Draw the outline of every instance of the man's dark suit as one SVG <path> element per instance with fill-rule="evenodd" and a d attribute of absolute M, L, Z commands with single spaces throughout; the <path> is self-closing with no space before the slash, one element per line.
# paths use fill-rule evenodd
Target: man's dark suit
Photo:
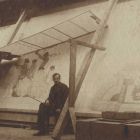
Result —
<path fill-rule="evenodd" d="M 68 87 L 64 84 L 60 82 L 58 83 L 53 85 L 51 88 L 48 99 L 49 103 L 48 104 L 42 103 L 40 104 L 38 114 L 38 126 L 41 133 L 45 133 L 48 132 L 48 126 L 49 120 L 49 116 L 56 115 L 56 110 L 60 109 L 60 110 L 62 109 L 68 95 L 69 91 Z"/>

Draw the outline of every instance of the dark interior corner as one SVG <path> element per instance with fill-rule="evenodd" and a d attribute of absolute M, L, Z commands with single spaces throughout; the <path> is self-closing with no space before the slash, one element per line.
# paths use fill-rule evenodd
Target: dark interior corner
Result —
<path fill-rule="evenodd" d="M 27 15 L 26 20 L 28 20 L 33 17 L 44 15 L 44 14 L 56 12 L 62 10 L 70 9 L 72 4 L 73 7 L 77 7 L 79 6 L 79 2 L 83 2 L 84 6 L 85 4 L 87 5 L 100 2 L 107 1 L 105 0 L 25 0 L 3 0 L 1 1 L 0 2 L 0 27 L 5 26 L 12 25 L 10 24 L 15 24 L 18 19 L 20 15 L 23 10 L 23 9 L 27 9 Z M 120 0 L 120 2 L 123 1 L 129 1 L 127 0 Z"/>

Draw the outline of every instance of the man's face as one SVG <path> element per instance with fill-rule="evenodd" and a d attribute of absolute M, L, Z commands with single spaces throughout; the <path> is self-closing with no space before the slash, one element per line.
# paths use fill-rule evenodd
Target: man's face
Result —
<path fill-rule="evenodd" d="M 56 84 L 60 82 L 60 76 L 59 75 L 55 75 L 53 78 L 54 83 Z"/>

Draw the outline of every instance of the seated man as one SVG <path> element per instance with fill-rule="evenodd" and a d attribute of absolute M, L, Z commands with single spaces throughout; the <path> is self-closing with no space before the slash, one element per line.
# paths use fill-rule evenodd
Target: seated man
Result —
<path fill-rule="evenodd" d="M 47 134 L 49 132 L 48 128 L 49 120 L 49 116 L 55 115 L 57 112 L 60 113 L 62 109 L 68 95 L 69 91 L 68 87 L 64 84 L 60 82 L 60 78 L 61 78 L 59 73 L 55 73 L 54 75 L 53 73 L 53 78 L 54 84 L 51 88 L 48 99 L 44 102 L 46 103 L 41 103 L 39 107 L 38 116 L 38 126 L 39 132 L 33 135 L 35 136 L 39 136 Z"/>

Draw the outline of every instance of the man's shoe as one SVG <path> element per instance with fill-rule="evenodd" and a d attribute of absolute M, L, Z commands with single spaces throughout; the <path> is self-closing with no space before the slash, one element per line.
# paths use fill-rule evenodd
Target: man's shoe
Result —
<path fill-rule="evenodd" d="M 35 136 L 44 136 L 48 134 L 49 133 L 42 132 L 38 132 L 32 135 Z"/>

